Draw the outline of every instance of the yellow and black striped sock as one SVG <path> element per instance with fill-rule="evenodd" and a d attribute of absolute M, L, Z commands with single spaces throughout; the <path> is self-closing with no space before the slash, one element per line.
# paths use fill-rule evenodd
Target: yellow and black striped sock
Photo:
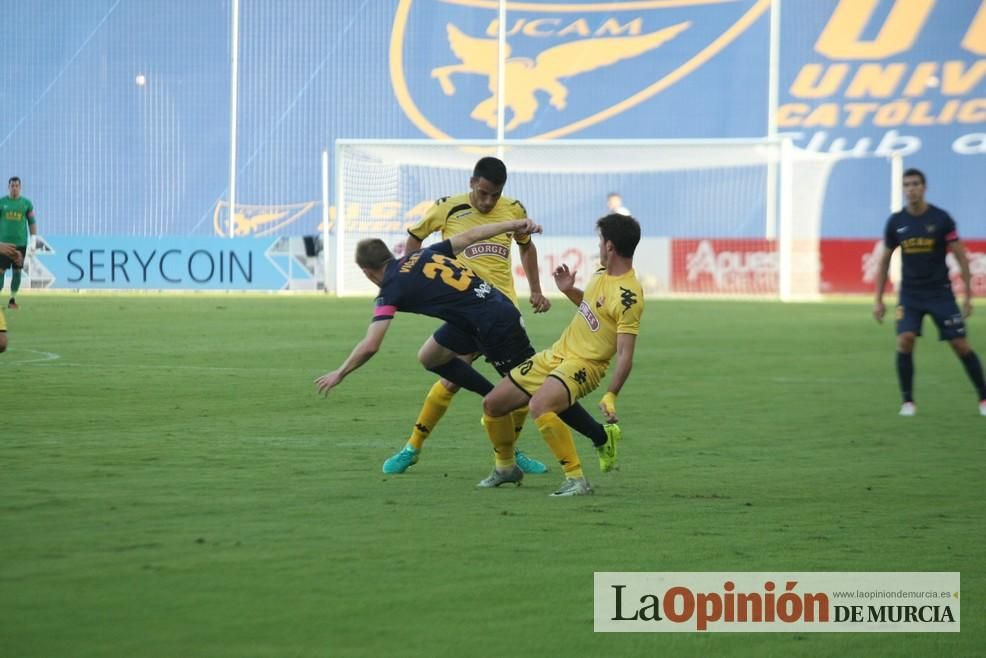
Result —
<path fill-rule="evenodd" d="M 514 454 L 516 438 L 513 429 L 513 423 L 510 415 L 495 417 L 484 415 L 484 425 L 494 450 L 497 469 L 504 470 L 511 468 L 515 463 L 515 458 Z"/>
<path fill-rule="evenodd" d="M 555 412 L 549 412 L 535 418 L 535 422 L 544 439 L 556 457 L 567 478 L 583 477 L 583 473 L 579 456 L 575 447 L 571 432 Z"/>
<path fill-rule="evenodd" d="M 420 450 L 425 440 L 446 412 L 454 394 L 444 387 L 441 381 L 437 381 L 431 388 L 425 400 L 409 439 L 408 444 L 417 450 Z"/>

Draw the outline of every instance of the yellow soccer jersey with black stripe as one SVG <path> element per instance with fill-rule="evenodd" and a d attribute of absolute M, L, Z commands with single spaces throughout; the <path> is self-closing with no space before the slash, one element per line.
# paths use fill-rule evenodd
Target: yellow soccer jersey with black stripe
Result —
<path fill-rule="evenodd" d="M 440 230 L 444 240 L 476 226 L 503 221 L 528 218 L 526 210 L 520 202 L 502 195 L 493 210 L 486 214 L 482 214 L 470 204 L 469 193 L 441 198 L 430 208 L 422 219 L 407 230 L 412 236 L 422 241 L 430 234 Z M 469 246 L 458 255 L 457 259 L 499 290 L 518 305 L 512 270 L 512 234 L 501 234 Z M 516 240 L 520 245 L 529 243 L 530 235 Z"/>
<path fill-rule="evenodd" d="M 616 352 L 617 344 L 617 333 L 638 334 L 644 305 L 642 288 L 633 269 L 619 276 L 609 276 L 603 268 L 595 272 L 584 291 L 583 298 L 576 315 L 552 349 L 554 353 L 567 358 L 577 358 L 608 363 Z"/>

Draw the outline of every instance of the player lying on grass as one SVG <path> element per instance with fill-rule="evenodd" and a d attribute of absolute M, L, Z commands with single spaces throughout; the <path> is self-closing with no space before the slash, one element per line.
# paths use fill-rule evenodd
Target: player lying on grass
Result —
<path fill-rule="evenodd" d="M 326 395 L 350 373 L 364 364 L 379 350 L 397 310 L 435 317 L 476 339 L 486 358 L 501 375 L 533 356 L 535 352 L 526 333 L 519 310 L 506 296 L 453 258 L 472 243 L 506 232 L 524 235 L 542 231 L 530 218 L 478 226 L 437 244 L 396 259 L 382 240 L 375 239 L 362 240 L 356 247 L 356 262 L 368 279 L 380 287 L 373 319 L 366 334 L 339 368 L 314 380 L 320 394 Z M 485 396 L 494 386 L 467 362 L 459 359 L 453 349 L 443 344 L 443 333 L 439 331 L 420 350 L 418 356 L 425 368 L 468 390 Z M 574 405 L 560 417 L 573 428 L 591 438 L 598 433 L 605 437 L 600 446 L 601 466 L 607 470 L 612 467 L 612 461 L 604 463 L 601 456 L 612 453 L 619 436 L 618 425 L 602 427 L 579 405 Z"/>
<path fill-rule="evenodd" d="M 640 226 L 633 217 L 615 213 L 598 220 L 600 269 L 594 273 L 584 292 L 574 286 L 576 273 L 563 264 L 553 272 L 557 287 L 579 308 L 569 325 L 553 346 L 512 369 L 484 400 L 484 424 L 494 448 L 496 462 L 492 474 L 483 482 L 490 487 L 521 481 L 524 474 L 514 463 L 514 437 L 509 411 L 528 404 L 536 425 L 563 468 L 566 480 L 552 496 L 590 495 L 593 490 L 584 476 L 571 433 L 559 417 L 577 401 L 592 392 L 600 383 L 614 354 L 618 360 L 607 392 L 599 405 L 609 422 L 616 423 L 616 398 L 631 371 L 636 339 L 644 306 L 642 289 L 633 269 L 633 255 L 640 238 Z M 612 444 L 612 459 L 616 457 L 616 441 Z"/>

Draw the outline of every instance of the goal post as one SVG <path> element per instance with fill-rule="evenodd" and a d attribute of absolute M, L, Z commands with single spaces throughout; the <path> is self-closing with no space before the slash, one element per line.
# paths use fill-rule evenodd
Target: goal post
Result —
<path fill-rule="evenodd" d="M 366 237 L 380 237 L 399 255 L 409 227 L 418 221 L 437 198 L 467 192 L 475 161 L 488 154 L 503 158 L 509 174 L 503 195 L 519 200 L 546 231 L 536 238 L 543 290 L 551 294 L 550 271 L 563 262 L 579 269 L 579 286 L 599 263 L 595 221 L 607 213 L 607 195 L 617 192 L 643 229 L 634 266 L 648 295 L 681 295 L 754 296 L 796 301 L 820 297 L 820 229 L 823 198 L 834 156 L 803 151 L 784 139 L 476 141 L 458 140 L 336 140 L 333 156 L 335 290 L 339 296 L 374 295 L 376 289 L 353 263 L 356 243 Z M 515 256 L 518 293 L 524 295 L 528 287 Z"/>

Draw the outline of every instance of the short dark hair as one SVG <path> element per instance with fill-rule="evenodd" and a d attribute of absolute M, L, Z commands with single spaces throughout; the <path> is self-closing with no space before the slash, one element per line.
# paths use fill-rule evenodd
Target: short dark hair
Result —
<path fill-rule="evenodd" d="M 607 199 L 610 199 L 616 197 L 620 197 L 621 199 L 622 195 L 620 193 L 616 192 L 609 192 L 607 195 Z"/>
<path fill-rule="evenodd" d="M 617 253 L 621 256 L 627 258 L 632 258 L 641 236 L 641 230 L 638 221 L 631 216 L 616 213 L 612 213 L 601 218 L 597 222 L 597 227 L 603 239 L 612 242 Z"/>
<path fill-rule="evenodd" d="M 381 240 L 377 238 L 368 238 L 360 241 L 357 246 L 356 251 L 356 262 L 359 267 L 373 270 L 377 270 L 383 267 L 392 260 L 394 260 L 394 256 L 385 243 Z"/>
<path fill-rule="evenodd" d="M 914 168 L 908 168 L 903 174 L 902 178 L 905 178 L 913 176 L 919 177 L 922 185 L 926 185 L 926 179 L 924 173 L 918 169 Z"/>
<path fill-rule="evenodd" d="M 8 181 L 8 185 L 16 181 L 17 182 L 21 182 L 21 179 L 17 176 L 11 176 Z"/>
<path fill-rule="evenodd" d="M 505 164 L 498 158 L 489 156 L 481 158 L 476 164 L 473 173 L 473 177 L 478 178 L 482 178 L 499 187 L 505 185 L 507 178 L 507 172 Z"/>

